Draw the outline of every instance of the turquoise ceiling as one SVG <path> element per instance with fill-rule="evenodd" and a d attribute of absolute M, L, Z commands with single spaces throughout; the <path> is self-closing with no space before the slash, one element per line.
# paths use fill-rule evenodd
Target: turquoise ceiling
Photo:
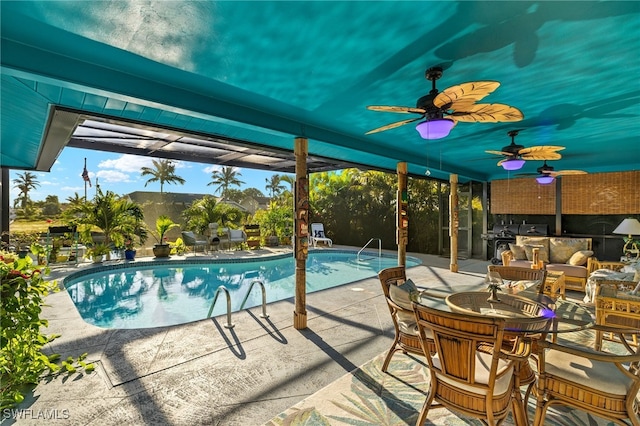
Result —
<path fill-rule="evenodd" d="M 558 170 L 581 169 L 592 173 L 640 169 L 640 2 L 525 2 L 415 2 L 355 1 L 351 2 L 133 1 L 41 1 L 1 1 L 1 166 L 25 169 L 37 167 L 51 140 L 65 135 L 47 133 L 47 124 L 54 106 L 202 134 L 220 135 L 265 146 L 292 150 L 294 136 L 308 137 L 310 154 L 381 169 L 395 170 L 398 161 L 408 161 L 410 173 L 447 179 L 449 173 L 459 174 L 461 179 L 489 180 L 506 178 L 508 173 L 495 165 L 500 158 L 483 152 L 509 145 L 508 130 L 523 129 L 515 141 L 522 145 L 562 145 L 562 159 L 548 163 Z M 466 81 L 497 80 L 502 85 L 481 102 L 510 104 L 524 112 L 525 120 L 515 123 L 459 123 L 445 139 L 424 141 L 411 124 L 365 137 L 364 132 L 411 116 L 366 110 L 367 105 L 411 106 L 432 87 L 423 75 L 427 67 L 442 65 L 445 75 L 436 83 L 440 90 Z M 521 172 L 534 172 L 541 162 L 529 161 Z"/>

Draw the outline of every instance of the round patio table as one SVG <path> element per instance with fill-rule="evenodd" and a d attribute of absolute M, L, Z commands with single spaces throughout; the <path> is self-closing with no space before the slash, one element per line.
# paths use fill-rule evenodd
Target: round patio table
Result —
<path fill-rule="evenodd" d="M 448 312 L 462 312 L 467 315 L 492 316 L 507 318 L 505 328 L 510 334 L 519 335 L 533 343 L 538 339 L 545 339 L 547 335 L 551 333 L 553 341 L 558 333 L 579 331 L 591 327 L 594 323 L 594 318 L 588 310 L 576 303 L 559 298 L 555 299 L 530 289 L 520 292 L 516 295 L 506 294 L 497 294 L 501 302 L 487 300 L 492 293 L 479 291 L 477 286 L 471 287 L 466 286 L 455 288 L 462 291 L 451 292 L 451 288 L 439 287 L 431 288 L 421 292 L 413 298 L 416 303 L 436 309 Z M 515 383 L 514 394 L 515 403 L 513 413 L 515 424 L 519 426 L 527 425 L 528 421 L 526 413 L 525 402 L 528 398 L 529 389 L 524 401 L 519 391 L 519 379 Z M 519 368 L 529 368 L 528 363 Z"/>
<path fill-rule="evenodd" d="M 500 298 L 506 299 L 511 297 L 524 298 L 543 306 L 547 309 L 543 314 L 549 319 L 545 332 L 551 334 L 579 331 L 591 327 L 595 321 L 590 311 L 577 303 L 559 298 L 554 299 L 544 294 L 540 294 L 533 290 L 529 289 L 513 295 L 498 293 Z M 415 300 L 417 303 L 443 311 L 452 312 L 451 306 L 447 304 L 446 297 L 453 294 L 470 293 L 478 292 L 478 286 L 465 286 L 456 288 L 457 291 L 452 291 L 452 288 L 442 287 L 429 288 L 421 292 Z M 514 321 L 509 330 L 515 332 L 528 332 L 535 331 L 527 328 L 517 329 L 518 322 Z M 502 310 L 494 316 L 509 317 L 508 311 Z M 491 315 L 490 310 L 476 313 L 484 316 Z M 521 314 L 514 313 L 512 318 L 523 318 Z M 526 321 L 522 321 L 523 327 L 525 327 Z M 470 310 L 465 313 L 474 314 Z M 487 297 L 491 294 L 486 291 Z M 532 315 L 528 316 L 533 319 Z"/>

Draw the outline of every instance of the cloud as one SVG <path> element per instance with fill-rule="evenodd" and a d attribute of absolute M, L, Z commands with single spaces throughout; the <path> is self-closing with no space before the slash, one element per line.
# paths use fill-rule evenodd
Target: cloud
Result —
<path fill-rule="evenodd" d="M 113 169 L 124 172 L 130 173 L 134 172 L 138 173 L 142 167 L 151 167 L 153 166 L 151 158 L 125 154 L 118 158 L 103 161 L 98 164 L 98 168 L 105 169 Z"/>
<path fill-rule="evenodd" d="M 74 192 L 83 191 L 84 189 L 84 187 L 80 186 L 76 187 L 70 186 L 60 187 L 61 192 L 62 191 L 67 191 Z"/>
<path fill-rule="evenodd" d="M 131 182 L 129 175 L 116 170 L 100 170 L 94 175 L 101 181 L 105 181 L 110 183 L 125 182 Z"/>
<path fill-rule="evenodd" d="M 218 165 L 212 165 L 205 167 L 203 170 L 204 173 L 210 174 L 214 172 L 215 171 L 220 171 L 222 168 L 222 166 Z"/>

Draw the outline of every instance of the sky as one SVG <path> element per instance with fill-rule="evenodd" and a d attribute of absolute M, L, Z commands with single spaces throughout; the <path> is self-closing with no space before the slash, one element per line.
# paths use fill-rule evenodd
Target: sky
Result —
<path fill-rule="evenodd" d="M 136 191 L 160 192 L 160 182 L 153 182 L 144 186 L 149 177 L 142 177 L 139 170 L 143 167 L 153 167 L 151 157 L 136 156 L 73 148 L 65 148 L 55 162 L 50 172 L 33 172 L 41 186 L 29 192 L 30 199 L 34 201 L 44 200 L 48 195 L 57 195 L 59 201 L 63 202 L 77 192 L 80 196 L 84 196 L 85 186 L 81 176 L 85 157 L 92 186 L 87 186 L 87 197 L 91 198 L 95 195 L 96 181 L 102 191 L 110 190 L 120 195 Z M 211 175 L 214 170 L 219 170 L 223 166 L 172 160 L 176 165 L 176 174 L 186 180 L 185 185 L 164 183 L 164 192 L 193 193 L 220 195 L 214 192 L 218 186 L 206 186 L 211 180 Z M 280 173 L 243 168 L 237 168 L 241 175 L 239 179 L 245 183 L 236 189 L 256 188 L 266 195 L 266 179 L 270 179 L 272 175 Z M 11 184 L 10 203 L 13 207 L 13 200 L 17 197 L 19 192 L 14 186 L 13 180 L 24 171 L 11 169 L 10 176 Z"/>

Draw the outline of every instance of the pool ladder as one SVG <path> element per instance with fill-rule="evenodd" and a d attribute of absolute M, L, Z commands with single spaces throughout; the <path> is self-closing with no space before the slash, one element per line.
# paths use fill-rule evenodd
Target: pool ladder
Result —
<path fill-rule="evenodd" d="M 378 257 L 381 257 L 381 239 L 379 238 L 372 238 L 358 251 L 357 256 L 357 261 L 361 261 L 362 260 L 360 257 L 361 253 L 374 241 L 378 240 Z"/>
<path fill-rule="evenodd" d="M 207 318 L 210 318 L 218 298 L 220 291 L 224 291 L 226 297 L 227 305 L 227 324 L 223 324 L 225 328 L 232 328 L 236 325 L 232 323 L 231 318 L 231 299 L 230 294 L 228 290 L 225 286 L 221 285 L 216 291 L 213 301 L 211 305 L 208 313 Z M 249 288 L 244 298 L 239 310 L 242 310 L 255 284 L 259 284 L 261 288 L 262 296 L 262 314 L 259 316 L 262 318 L 268 318 L 269 316 L 266 311 L 266 290 L 264 285 L 261 281 L 257 280 L 251 283 Z"/>

